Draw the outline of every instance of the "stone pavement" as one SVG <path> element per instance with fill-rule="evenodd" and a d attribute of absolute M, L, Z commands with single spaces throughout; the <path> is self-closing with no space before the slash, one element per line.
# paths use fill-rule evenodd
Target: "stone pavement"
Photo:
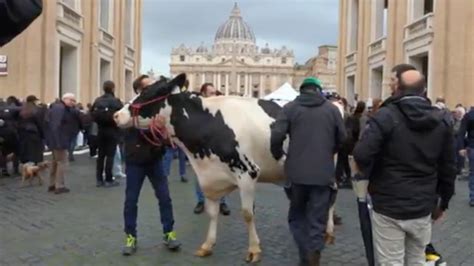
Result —
<path fill-rule="evenodd" d="M 208 219 L 206 215 L 194 215 L 192 211 L 195 204 L 193 182 L 182 184 L 177 177 L 169 180 L 174 207 L 177 233 L 184 246 L 179 253 L 169 253 L 161 243 L 162 234 L 157 207 L 149 182 L 145 183 L 139 205 L 139 251 L 134 257 L 122 257 L 120 253 L 124 240 L 122 229 L 122 206 L 124 199 L 124 186 L 106 189 L 95 187 L 94 173 L 95 161 L 84 156 L 77 156 L 77 161 L 71 165 L 70 173 L 67 177 L 67 186 L 73 191 L 64 195 L 55 195 L 46 193 L 46 186 L 19 188 L 19 179 L 0 179 L 0 265 L 184 265 L 245 265 L 244 259 L 247 248 L 247 235 L 245 225 L 238 211 L 240 204 L 238 193 L 233 193 L 228 201 L 232 211 L 231 217 L 219 217 L 218 237 L 213 256 L 208 258 L 197 258 L 192 255 L 204 239 L 207 229 Z M 297 253 L 287 227 L 286 216 L 288 203 L 281 189 L 273 185 L 259 185 L 256 205 L 257 229 L 261 240 L 263 251 L 262 265 L 296 265 Z M 472 258 L 474 254 L 474 208 L 470 208 L 467 203 L 467 182 L 460 180 L 457 184 L 457 194 L 451 204 L 447 218 L 441 223 L 435 226 L 433 235 L 435 245 L 444 256 L 450 265 L 474 265 Z M 343 190 L 339 193 L 337 213 L 343 217 L 344 224 L 337 228 L 335 245 L 328 247 L 323 254 L 323 265 L 365 265 L 363 246 L 359 229 L 355 200 L 352 191 Z M 192 181 L 194 176 L 189 174 Z"/>

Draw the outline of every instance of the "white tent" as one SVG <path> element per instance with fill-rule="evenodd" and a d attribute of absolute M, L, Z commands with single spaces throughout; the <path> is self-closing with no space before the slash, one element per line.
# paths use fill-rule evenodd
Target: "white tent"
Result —
<path fill-rule="evenodd" d="M 275 101 L 277 103 L 281 106 L 282 106 L 289 102 L 294 100 L 299 94 L 289 83 L 285 83 L 279 88 L 273 92 L 263 97 L 264 98 L 262 99 Z"/>

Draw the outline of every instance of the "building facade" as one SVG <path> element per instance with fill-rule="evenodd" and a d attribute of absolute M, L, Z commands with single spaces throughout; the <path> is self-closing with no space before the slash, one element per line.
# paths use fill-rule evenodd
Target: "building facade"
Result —
<path fill-rule="evenodd" d="M 314 57 L 309 60 L 306 64 L 309 69 L 308 70 L 307 76 L 311 76 L 318 77 L 321 81 L 324 88 L 331 91 L 336 91 L 336 79 L 337 55 L 337 46 L 329 45 L 323 45 L 318 48 L 318 54 Z"/>
<path fill-rule="evenodd" d="M 116 85 L 116 96 L 125 100 L 132 96 L 132 80 L 139 74 L 141 51 L 141 28 L 142 0 L 136 0 L 49 0 L 43 2 L 43 13 L 21 34 L 10 43 L 0 49 L 0 60 L 5 61 L 6 68 L 0 71 L 0 99 L 12 95 L 22 98 L 32 94 L 46 102 L 50 102 L 67 92 L 74 93 L 79 101 L 85 103 L 93 102 L 94 98 L 102 94 L 101 85 L 105 80 L 113 80 Z"/>
<path fill-rule="evenodd" d="M 346 96 L 352 104 L 355 98 L 363 100 L 388 97 L 390 93 L 389 84 L 392 66 L 401 63 L 409 63 L 414 65 L 426 76 L 428 95 L 431 99 L 443 97 L 451 107 L 459 103 L 466 105 L 474 105 L 474 26 L 474 1 L 465 0 L 340 0 L 339 46 L 337 74 L 337 87 L 342 95 Z"/>
<path fill-rule="evenodd" d="M 235 94 L 256 97 L 262 96 L 276 89 L 286 82 L 293 84 L 294 66 L 294 56 L 293 51 L 285 47 L 278 49 L 270 49 L 268 44 L 263 48 L 257 47 L 255 36 L 250 26 L 243 19 L 239 8 L 236 3 L 228 20 L 219 27 L 212 47 L 208 48 L 202 45 L 195 49 L 188 47 L 183 44 L 173 49 L 171 55 L 170 72 L 172 76 L 182 73 L 187 73 L 191 89 L 198 90 L 203 83 L 211 82 L 221 91 L 227 95 Z"/>

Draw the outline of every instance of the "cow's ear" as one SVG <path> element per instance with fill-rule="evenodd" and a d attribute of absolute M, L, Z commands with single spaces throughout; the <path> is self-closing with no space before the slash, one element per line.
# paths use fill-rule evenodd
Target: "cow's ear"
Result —
<path fill-rule="evenodd" d="M 181 73 L 172 80 L 169 83 L 170 86 L 169 86 L 172 91 L 176 89 L 176 86 L 179 89 L 181 89 L 184 85 L 186 81 L 186 75 L 185 73 Z"/>

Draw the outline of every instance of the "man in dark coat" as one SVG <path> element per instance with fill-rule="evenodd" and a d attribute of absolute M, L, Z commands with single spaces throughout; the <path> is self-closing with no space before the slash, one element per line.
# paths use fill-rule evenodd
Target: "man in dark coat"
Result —
<path fill-rule="evenodd" d="M 454 145 L 454 138 L 450 123 L 442 113 L 431 105 L 430 101 L 424 96 L 425 90 L 424 77 L 417 70 L 408 70 L 401 74 L 399 80 L 400 85 L 395 88 L 394 94 L 370 120 L 364 134 L 354 150 L 354 158 L 362 174 L 369 177 L 369 192 L 371 196 L 374 210 L 372 219 L 373 225 L 375 251 L 380 265 L 425 265 L 425 247 L 431 239 L 431 227 L 432 219 L 437 220 L 447 208 L 454 191 L 454 184 L 456 172 Z"/>
<path fill-rule="evenodd" d="M 463 149 L 460 153 L 464 156 L 468 155 L 467 156 L 469 160 L 469 166 L 470 170 L 469 179 L 469 184 L 470 196 L 469 203 L 471 207 L 474 207 L 474 105 L 470 110 L 464 117 L 462 121 L 461 128 L 459 134 L 459 142 L 462 143 Z"/>
<path fill-rule="evenodd" d="M 304 79 L 300 89 L 301 94 L 292 102 L 287 104 L 280 113 L 271 130 L 271 152 L 275 159 L 284 160 L 283 142 L 289 134 L 289 150 L 285 162 L 285 171 L 291 186 L 289 190 L 290 207 L 288 216 L 290 229 L 299 249 L 301 265 L 320 265 L 320 254 L 324 246 L 323 236 L 325 232 L 332 193 L 332 187 L 335 182 L 335 174 L 334 157 L 346 136 L 343 119 L 338 108 L 324 98 L 321 93 L 322 89 L 320 81 L 314 78 Z"/>
<path fill-rule="evenodd" d="M 46 118 L 46 141 L 47 145 L 52 152 L 53 158 L 53 163 L 50 174 L 50 185 L 47 191 L 57 194 L 65 193 L 69 192 L 69 189 L 65 187 L 64 178 L 64 174 L 68 156 L 67 157 L 67 152 L 70 146 L 71 141 L 75 136 L 75 129 L 80 122 L 79 111 L 73 108 L 76 102 L 74 94 L 67 93 L 63 96 L 61 101 L 53 103 L 47 113 Z"/>
<path fill-rule="evenodd" d="M 33 163 L 35 164 L 43 162 L 44 141 L 44 127 L 42 109 L 39 105 L 39 99 L 33 95 L 27 96 L 26 102 L 23 106 L 20 112 L 20 116 L 18 124 L 18 133 L 21 140 L 20 143 L 20 157 L 21 163 Z"/>
<path fill-rule="evenodd" d="M 115 84 L 111 81 L 106 81 L 103 85 L 104 94 L 96 99 L 92 107 L 92 116 L 98 127 L 98 156 L 96 170 L 96 187 L 111 187 L 119 185 L 118 181 L 113 180 L 113 173 L 112 171 L 115 154 L 120 137 L 120 131 L 113 119 L 114 113 L 124 107 L 120 100 L 116 98 L 114 94 L 115 88 Z M 103 179 L 104 172 L 104 160 L 105 162 L 105 184 Z"/>
<path fill-rule="evenodd" d="M 9 175 L 6 169 L 7 163 L 7 157 L 15 152 L 16 148 L 15 145 L 16 145 L 18 141 L 16 132 L 11 128 L 7 126 L 4 120 L 0 118 L 0 165 L 2 172 L 0 172 L 0 176 L 5 176 L 5 177 L 9 176 Z"/>
<path fill-rule="evenodd" d="M 14 153 L 13 163 L 14 173 L 15 175 L 19 175 L 19 160 L 20 154 L 18 133 L 17 125 L 18 127 L 19 114 L 21 109 L 21 105 L 19 100 L 13 96 L 7 97 L 7 101 L 0 104 L 0 117 L 4 122 L 4 126 L 9 132 L 13 132 L 15 138 L 11 138 L 12 143 L 11 144 L 14 149 L 13 153 Z M 7 169 L 6 160 L 3 160 L 0 164 L 0 168 L 3 176 L 9 176 Z"/>

